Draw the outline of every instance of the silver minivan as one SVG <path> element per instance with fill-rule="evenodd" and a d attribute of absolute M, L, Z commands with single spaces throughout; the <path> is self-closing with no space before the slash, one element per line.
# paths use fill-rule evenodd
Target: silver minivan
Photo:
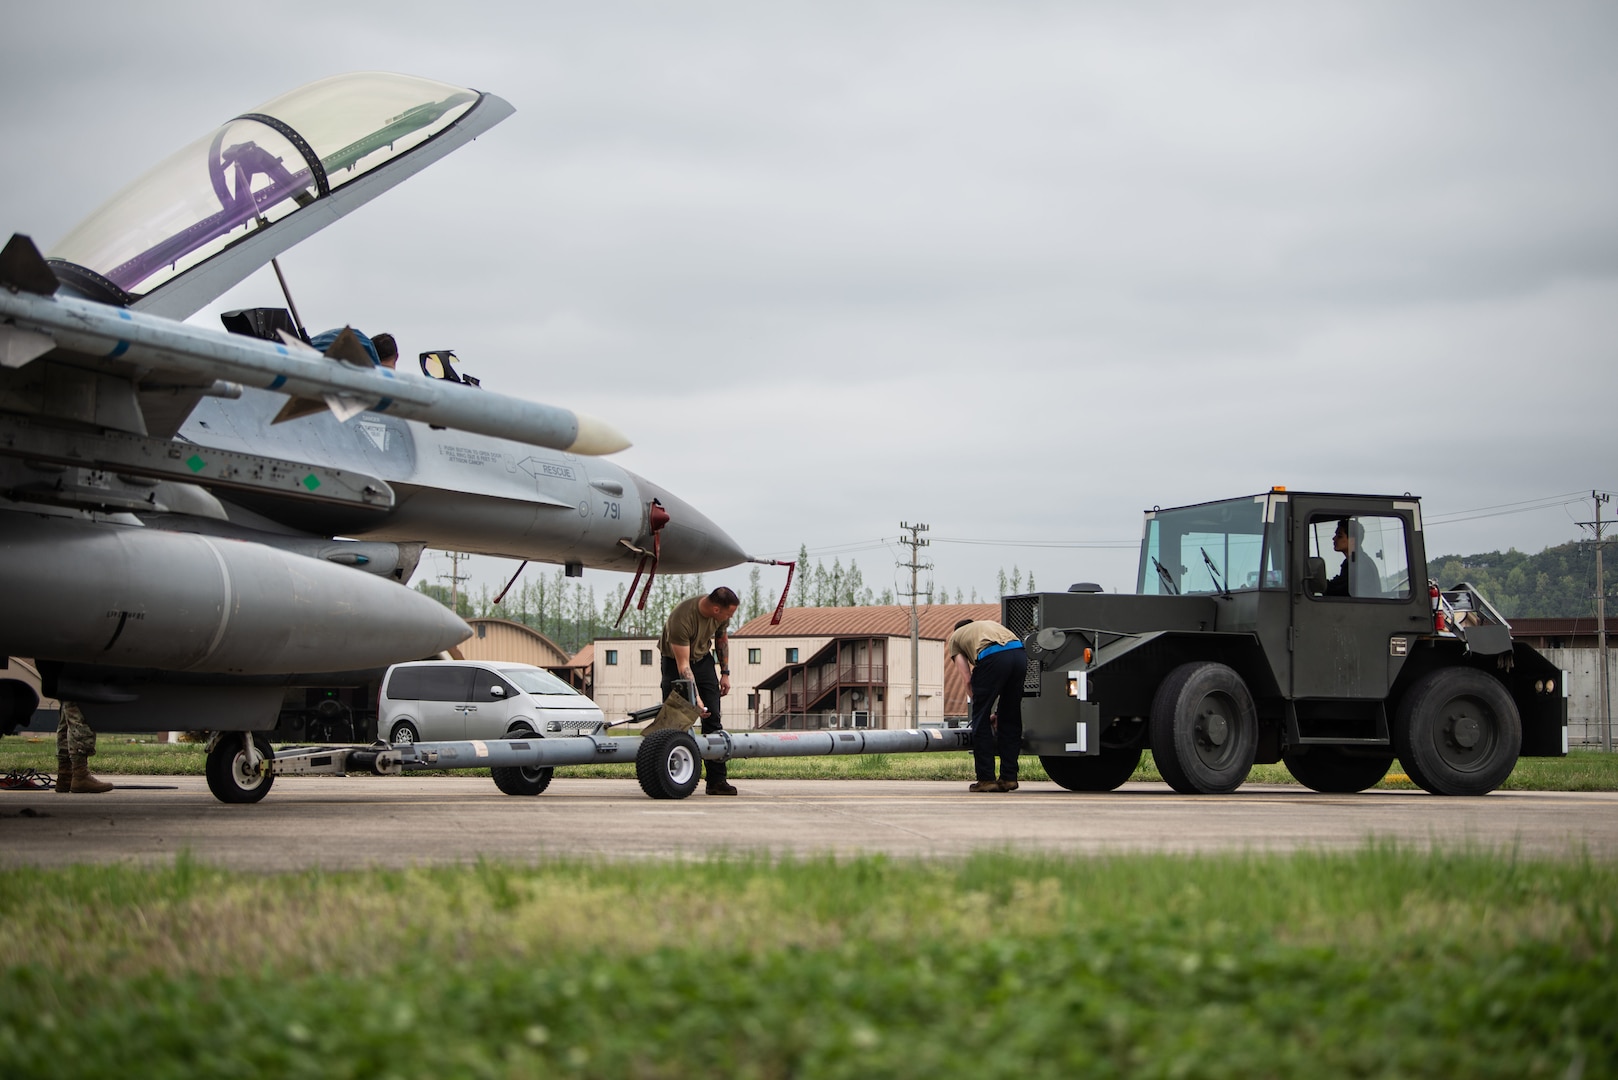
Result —
<path fill-rule="evenodd" d="M 595 703 L 543 668 L 525 664 L 489 661 L 419 661 L 393 665 L 385 675 L 379 703 L 378 737 L 392 743 L 496 739 L 525 732 L 542 735 L 548 731 L 572 731 L 604 722 L 604 715 Z"/>

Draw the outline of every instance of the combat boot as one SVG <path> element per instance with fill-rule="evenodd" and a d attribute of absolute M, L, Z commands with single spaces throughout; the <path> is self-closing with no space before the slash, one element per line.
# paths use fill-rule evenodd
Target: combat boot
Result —
<path fill-rule="evenodd" d="M 74 756 L 72 762 L 71 793 L 101 793 L 113 790 L 114 785 L 100 780 L 90 773 L 86 756 Z"/>
<path fill-rule="evenodd" d="M 71 783 L 72 766 L 70 757 L 65 754 L 58 754 L 58 770 L 55 782 L 55 792 L 60 793 L 70 793 Z"/>

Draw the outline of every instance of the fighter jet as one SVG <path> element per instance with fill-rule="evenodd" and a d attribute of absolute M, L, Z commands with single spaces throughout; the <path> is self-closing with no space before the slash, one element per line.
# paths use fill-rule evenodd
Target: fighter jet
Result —
<path fill-rule="evenodd" d="M 456 372 L 452 353 L 424 356 L 421 376 L 405 378 L 374 362 L 352 330 L 314 349 L 293 305 L 227 314 L 230 331 L 183 322 L 294 245 L 497 124 L 514 110 L 498 96 L 425 79 L 377 72 L 332 77 L 301 87 L 227 121 L 128 186 L 43 255 L 28 237 L 15 234 L 0 254 L 0 496 L 0 654 L 35 658 L 47 694 L 79 701 L 92 727 L 125 731 L 181 729 L 261 733 L 274 727 L 285 687 L 350 683 L 393 662 L 432 655 L 470 636 L 464 621 L 405 585 L 426 546 L 603 569 L 699 572 L 734 565 L 747 557 L 721 529 L 668 490 L 598 457 L 629 445 L 609 424 L 564 409 L 491 393 Z M 37 699 L 0 669 L 0 734 L 27 720 Z M 215 749 L 252 758 L 255 740 L 238 735 Z"/>

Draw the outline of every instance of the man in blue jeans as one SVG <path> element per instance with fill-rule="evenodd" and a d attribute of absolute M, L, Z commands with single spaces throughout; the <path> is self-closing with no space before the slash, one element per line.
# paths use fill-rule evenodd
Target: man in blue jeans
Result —
<path fill-rule="evenodd" d="M 1012 631 L 993 621 L 967 620 L 958 623 L 947 642 L 946 665 L 953 661 L 971 686 L 976 781 L 968 789 L 977 793 L 1016 791 L 1022 728 L 1020 709 L 1027 664 L 1022 643 Z M 1000 757 L 1000 779 L 995 778 L 995 754 Z"/>

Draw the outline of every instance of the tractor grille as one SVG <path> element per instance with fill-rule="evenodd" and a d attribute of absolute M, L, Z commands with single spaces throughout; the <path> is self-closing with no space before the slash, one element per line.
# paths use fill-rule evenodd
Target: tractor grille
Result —
<path fill-rule="evenodd" d="M 1022 639 L 1039 629 L 1039 596 L 1029 596 L 1002 597 L 1002 612 L 1005 626 Z M 1041 668 L 1038 661 L 1030 657 L 1025 677 L 1024 694 L 1028 697 L 1039 697 Z"/>

